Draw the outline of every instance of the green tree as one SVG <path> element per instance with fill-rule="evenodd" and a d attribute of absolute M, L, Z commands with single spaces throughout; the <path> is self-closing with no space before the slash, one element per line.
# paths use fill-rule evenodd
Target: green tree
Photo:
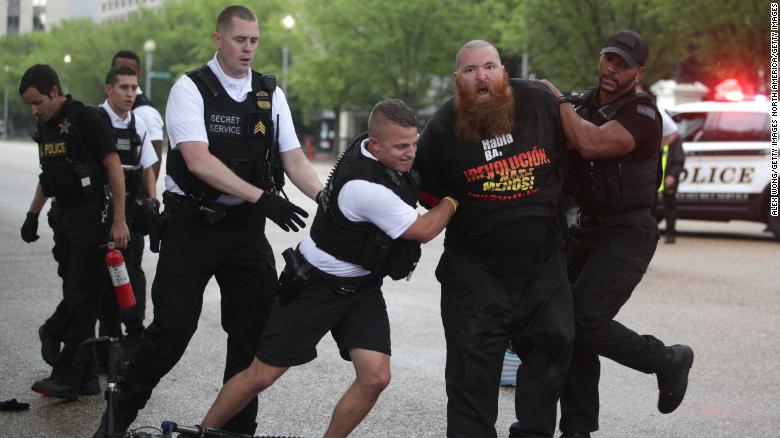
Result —
<path fill-rule="evenodd" d="M 512 0 L 512 17 L 502 30 L 500 45 L 516 58 L 525 50 L 530 56 L 530 70 L 538 77 L 548 78 L 562 89 L 576 90 L 595 85 L 598 81 L 597 60 L 599 51 L 609 34 L 621 28 L 629 28 L 642 34 L 651 46 L 644 81 L 650 83 L 662 78 L 672 78 L 684 62 L 696 61 L 703 74 L 725 77 L 737 72 L 755 75 L 759 67 L 767 62 L 769 1 L 761 0 L 729 0 L 718 2 L 695 0 L 684 2 L 676 0 L 648 0 L 641 2 L 627 2 L 619 0 L 559 0 L 553 3 L 542 0 Z"/>

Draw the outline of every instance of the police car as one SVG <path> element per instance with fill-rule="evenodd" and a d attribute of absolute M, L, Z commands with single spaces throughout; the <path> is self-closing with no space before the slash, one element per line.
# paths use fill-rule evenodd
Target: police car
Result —
<path fill-rule="evenodd" d="M 742 220 L 766 223 L 780 242 L 780 219 L 769 214 L 771 166 L 770 161 L 770 103 L 766 101 L 710 102 L 683 103 L 672 110 L 677 122 L 686 156 L 685 168 L 680 177 L 677 198 L 678 218 L 719 221 Z"/>

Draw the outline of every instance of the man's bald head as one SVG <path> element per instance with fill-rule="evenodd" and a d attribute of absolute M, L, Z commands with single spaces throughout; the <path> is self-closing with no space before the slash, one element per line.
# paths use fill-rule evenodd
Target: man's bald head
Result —
<path fill-rule="evenodd" d="M 486 41 L 482 40 L 472 40 L 465 43 L 458 51 L 456 55 L 455 64 L 455 70 L 458 71 L 460 67 L 461 58 L 462 54 L 465 50 L 477 49 L 482 48 L 491 48 L 495 53 L 500 62 L 500 56 L 497 49 L 490 43 Z"/>

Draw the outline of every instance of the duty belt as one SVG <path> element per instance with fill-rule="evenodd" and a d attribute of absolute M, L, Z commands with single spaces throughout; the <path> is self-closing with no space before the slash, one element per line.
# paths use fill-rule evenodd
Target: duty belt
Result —
<path fill-rule="evenodd" d="M 648 208 L 640 208 L 642 209 L 633 210 L 607 215 L 594 215 L 585 213 L 581 211 L 578 216 L 577 223 L 586 228 L 598 226 L 606 223 L 619 221 L 629 219 L 637 219 L 651 216 L 650 209 Z"/>
<path fill-rule="evenodd" d="M 186 196 L 173 193 L 166 190 L 163 194 L 163 201 L 168 209 L 170 207 L 172 211 L 181 211 L 187 213 L 194 213 L 205 218 L 211 225 L 221 222 L 230 222 L 243 219 L 255 211 L 255 205 L 251 203 L 246 202 L 233 206 L 228 206 L 212 201 L 198 200 Z"/>
<path fill-rule="evenodd" d="M 381 282 L 382 278 L 373 273 L 358 277 L 341 277 L 329 274 L 317 268 L 309 263 L 304 256 L 304 262 L 309 268 L 310 278 L 324 286 L 329 287 L 333 287 L 336 294 L 341 295 L 352 295 L 362 288 L 371 285 L 376 284 Z"/>

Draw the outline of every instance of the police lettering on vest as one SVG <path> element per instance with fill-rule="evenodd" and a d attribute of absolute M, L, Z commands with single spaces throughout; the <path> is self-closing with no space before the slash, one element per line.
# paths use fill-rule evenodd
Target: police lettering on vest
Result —
<path fill-rule="evenodd" d="M 271 116 L 271 98 L 276 86 L 275 77 L 252 72 L 252 90 L 247 98 L 241 103 L 233 100 L 208 66 L 204 65 L 199 69 L 186 74 L 193 81 L 203 98 L 204 110 L 204 121 L 209 143 L 208 148 L 210 153 L 220 160 L 238 176 L 244 180 L 265 190 L 280 188 L 283 181 L 279 178 L 274 179 L 274 166 L 281 166 L 278 149 L 274 135 L 274 123 Z M 178 149 L 171 149 L 168 154 L 167 171 L 181 189 L 190 196 L 203 200 L 214 200 L 223 193 L 203 182 L 190 172 Z"/>
<path fill-rule="evenodd" d="M 355 223 L 350 221 L 343 215 L 338 207 L 338 194 L 347 182 L 355 180 L 363 180 L 384 186 L 400 197 L 407 204 L 416 207 L 418 180 L 415 172 L 399 173 L 362 154 L 360 144 L 368 137 L 367 133 L 355 138 L 339 160 L 324 189 L 312 227 L 311 236 L 317 247 L 340 260 L 358 265 L 378 276 L 388 275 L 395 280 L 405 277 L 413 270 L 420 256 L 420 243 L 399 238 L 394 240 L 373 224 L 368 222 Z"/>
<path fill-rule="evenodd" d="M 43 193 L 48 197 L 55 197 L 60 205 L 65 206 L 81 201 L 99 191 L 93 190 L 94 187 L 102 185 L 102 181 L 96 181 L 100 176 L 96 175 L 86 154 L 83 142 L 77 128 L 84 106 L 68 97 L 61 110 L 61 116 L 56 119 L 45 122 L 39 120 L 34 138 L 39 146 L 39 160 L 42 171 L 39 176 L 39 180 Z"/>

